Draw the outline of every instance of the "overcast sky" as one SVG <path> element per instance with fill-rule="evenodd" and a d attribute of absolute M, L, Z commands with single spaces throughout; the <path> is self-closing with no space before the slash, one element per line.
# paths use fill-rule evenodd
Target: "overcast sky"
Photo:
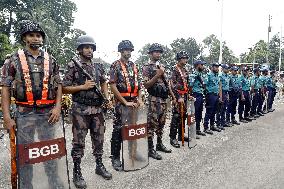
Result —
<path fill-rule="evenodd" d="M 97 52 L 96 57 L 100 56 L 107 61 L 112 62 L 118 57 L 117 46 L 121 40 L 128 39 L 133 42 L 135 49 L 133 60 L 137 55 L 138 51 L 144 44 L 157 42 L 168 46 L 175 38 L 182 38 L 194 37 L 200 44 L 207 35 L 214 34 L 220 37 L 221 19 L 221 1 L 215 0 L 72 0 L 76 3 L 78 10 L 75 14 L 75 27 L 86 31 L 88 35 L 93 36 L 97 44 Z M 223 40 L 225 40 L 236 56 L 245 51 L 260 39 L 267 40 L 268 14 L 272 15 L 271 25 L 272 29 L 271 36 L 279 32 L 282 24 L 284 29 L 284 0 L 223 0 Z"/>

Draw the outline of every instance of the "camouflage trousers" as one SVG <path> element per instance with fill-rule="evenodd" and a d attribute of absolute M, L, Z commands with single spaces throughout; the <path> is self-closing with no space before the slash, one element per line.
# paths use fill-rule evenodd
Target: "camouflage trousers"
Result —
<path fill-rule="evenodd" d="M 55 126 L 48 123 L 49 113 L 43 113 L 42 111 L 36 112 L 17 112 L 16 118 L 17 130 L 17 135 L 16 133 L 17 140 L 17 144 L 28 144 L 41 141 L 44 141 L 56 138 L 55 130 Z M 34 165 L 30 164 L 26 164 L 18 167 L 18 172 L 19 188 L 24 189 L 33 189 L 33 178 L 34 166 L 42 166 L 39 164 Z M 54 182 L 58 178 L 58 165 L 56 160 L 52 160 L 43 162 L 44 170 L 48 178 L 48 183 L 50 188 Z M 17 158 L 21 158 L 21 154 L 19 154 Z M 34 138 L 37 136 L 37 139 Z"/>
<path fill-rule="evenodd" d="M 88 115 L 82 115 L 78 113 L 73 112 L 72 115 L 72 123 L 73 121 L 72 129 L 73 135 L 72 148 L 71 155 L 73 159 L 73 162 L 80 162 L 82 157 L 84 156 L 85 143 L 85 139 L 88 132 L 89 129 L 92 143 L 93 155 L 97 158 L 103 155 L 103 149 L 104 137 L 105 129 L 103 113 L 100 113 Z"/>
<path fill-rule="evenodd" d="M 147 120 L 148 126 L 147 130 L 148 134 L 148 138 L 152 138 L 154 137 L 154 133 L 156 133 L 157 137 L 162 138 L 163 133 L 163 129 L 166 121 L 167 105 L 166 103 L 158 103 L 153 101 L 149 101 L 148 110 Z"/>
<path fill-rule="evenodd" d="M 186 111 L 187 113 L 187 101 L 183 106 L 183 115 L 181 113 L 181 106 L 179 103 L 178 105 L 173 107 L 172 110 L 172 117 L 170 127 L 170 133 L 169 135 L 171 139 L 176 139 L 177 131 L 178 133 L 178 137 L 181 138 L 182 134 L 182 120 L 183 122 L 183 126 L 185 129 L 185 120 L 187 116 Z M 182 119 L 183 116 L 183 120 Z"/>

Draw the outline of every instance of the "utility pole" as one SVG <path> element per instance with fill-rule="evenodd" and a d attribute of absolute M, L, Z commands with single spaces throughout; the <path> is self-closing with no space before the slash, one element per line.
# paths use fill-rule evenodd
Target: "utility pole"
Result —
<path fill-rule="evenodd" d="M 271 27 L 270 22 L 272 18 L 272 17 L 269 13 L 269 20 L 268 31 L 268 35 L 267 48 L 266 63 L 269 64 L 269 59 L 268 61 L 269 53 L 269 38 L 270 40 L 269 35 L 271 31 Z"/>
<path fill-rule="evenodd" d="M 280 43 L 279 48 L 279 69 L 278 70 L 280 75 L 281 67 L 282 52 L 282 48 L 281 50 L 282 46 L 282 26 L 281 24 L 280 36 L 280 40 L 279 45 Z"/>
<path fill-rule="evenodd" d="M 218 61 L 220 65 L 222 62 L 223 44 L 222 34 L 223 30 L 223 0 L 221 0 L 221 25 L 220 23 L 221 27 L 220 25 L 221 29 L 220 40 L 219 39 L 220 43 L 220 48 L 219 57 L 219 61 Z"/>

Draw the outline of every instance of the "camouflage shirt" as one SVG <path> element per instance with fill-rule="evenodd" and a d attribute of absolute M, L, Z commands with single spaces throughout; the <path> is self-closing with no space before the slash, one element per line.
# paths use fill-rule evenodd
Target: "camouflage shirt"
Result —
<path fill-rule="evenodd" d="M 18 52 L 15 52 L 9 59 L 5 60 L 4 64 L 2 68 L 2 75 L 1 84 L 2 86 L 11 87 L 14 89 L 14 95 L 16 99 L 23 98 L 23 88 L 22 86 L 24 81 L 22 80 L 21 73 L 22 72 L 21 68 L 21 64 L 19 59 Z M 40 50 L 40 54 L 37 57 L 32 55 L 28 50 L 24 50 L 29 67 L 31 75 L 31 79 L 33 80 L 35 91 L 33 91 L 36 95 L 33 96 L 41 96 L 42 91 L 41 82 L 43 78 L 44 68 L 44 51 Z M 50 71 L 49 86 L 51 86 L 49 89 L 50 91 L 48 95 L 48 99 L 56 99 L 56 93 L 58 84 L 61 84 L 61 80 L 59 74 L 59 67 L 54 58 L 49 54 L 50 66 L 51 64 Z M 31 108 L 21 108 L 21 111 L 25 111 L 29 112 Z"/>
<path fill-rule="evenodd" d="M 106 82 L 105 72 L 102 64 L 91 62 L 93 63 L 88 63 L 81 60 L 80 60 L 83 69 L 87 71 L 94 79 L 95 77 L 96 85 L 99 89 L 101 84 Z M 80 81 L 79 80 L 80 74 L 82 74 L 78 67 L 72 61 L 67 64 L 67 66 L 64 77 L 63 82 L 63 87 L 72 86 L 77 86 L 81 85 Z M 98 113 L 102 112 L 102 109 L 94 106 L 88 106 L 77 102 L 73 102 L 72 105 L 72 111 L 82 115 L 89 115 Z M 94 95 L 98 97 L 95 93 Z M 97 69 L 95 68 L 97 65 Z"/>
<path fill-rule="evenodd" d="M 146 64 L 143 67 L 143 82 L 145 83 L 152 79 L 156 74 L 157 69 L 158 69 L 155 63 L 151 62 Z M 148 99 L 153 102 L 160 103 L 166 103 L 166 99 L 165 99 L 158 97 L 153 96 L 149 94 L 149 98 Z M 159 85 L 163 87 L 166 87 L 164 82 L 162 78 L 160 76 L 156 82 Z M 167 77 L 165 73 L 164 72 L 165 79 L 167 82 Z"/>
<path fill-rule="evenodd" d="M 180 69 L 182 73 L 183 77 L 183 79 L 177 67 L 178 66 L 174 66 L 172 71 L 171 80 L 172 87 L 173 91 L 174 94 L 177 99 L 181 98 L 181 94 L 178 93 L 178 90 L 184 90 L 184 86 L 188 86 L 189 76 L 188 72 L 185 67 L 181 68 Z M 184 95 L 184 98 L 188 97 L 186 96 L 188 95 Z M 185 83 L 185 85 L 183 81 L 187 82 Z"/>
<path fill-rule="evenodd" d="M 116 84 L 116 86 L 119 92 L 121 93 L 125 93 L 127 92 L 127 88 L 126 79 L 123 73 L 123 72 L 120 61 L 121 60 L 117 60 L 111 65 L 109 73 L 110 78 L 109 80 L 109 84 Z M 135 85 L 135 81 L 134 66 L 135 65 L 132 61 L 128 61 L 128 62 L 125 67 L 128 73 L 129 80 L 131 88 L 131 92 L 134 92 Z M 138 92 L 140 89 L 140 82 L 138 78 Z M 125 99 L 128 100 L 133 100 L 138 98 L 131 98 L 129 99 Z M 116 102 L 118 102 L 118 99 L 115 98 Z M 138 71 L 137 75 L 139 72 L 139 70 L 136 71 Z"/>

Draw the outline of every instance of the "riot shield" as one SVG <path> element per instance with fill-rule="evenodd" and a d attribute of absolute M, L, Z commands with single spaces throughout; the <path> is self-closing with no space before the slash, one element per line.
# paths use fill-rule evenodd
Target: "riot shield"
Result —
<path fill-rule="evenodd" d="M 17 127 L 16 136 L 17 162 L 18 184 L 18 189 L 29 189 L 33 188 L 48 189 L 57 189 L 70 188 L 69 182 L 67 161 L 66 156 L 66 150 L 64 132 L 64 127 L 62 119 L 54 125 L 47 122 L 50 114 L 46 113 L 46 114 L 29 113 L 24 115 L 20 114 L 16 115 L 16 123 Z"/>
<path fill-rule="evenodd" d="M 196 132 L 195 115 L 195 110 L 194 101 L 196 100 L 190 99 L 187 104 L 187 117 L 188 133 L 188 139 L 189 137 L 188 147 L 191 148 L 195 147 L 197 145 L 196 136 Z"/>
<path fill-rule="evenodd" d="M 141 169 L 147 166 L 149 161 L 148 156 L 148 150 L 147 127 L 147 111 L 146 106 L 141 106 L 138 108 L 123 106 L 121 114 L 122 126 L 122 136 L 123 142 L 122 147 L 122 151 L 123 167 L 124 171 L 132 171 Z"/>

